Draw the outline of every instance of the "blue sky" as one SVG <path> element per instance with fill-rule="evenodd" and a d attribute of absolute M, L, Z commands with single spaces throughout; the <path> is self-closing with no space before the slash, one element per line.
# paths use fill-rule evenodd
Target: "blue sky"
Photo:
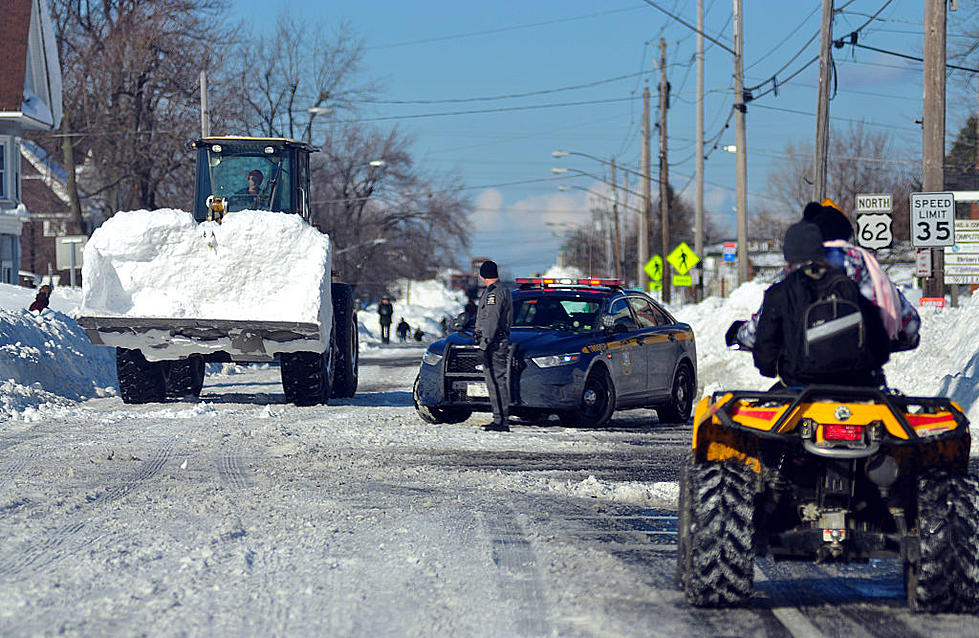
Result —
<path fill-rule="evenodd" d="M 272 28 L 279 11 L 330 27 L 345 19 L 365 41 L 368 73 L 382 83 L 382 101 L 419 103 L 366 105 L 362 117 L 381 127 L 397 126 L 411 137 L 417 161 L 432 171 L 456 171 L 470 188 L 478 209 L 471 218 L 473 246 L 459 261 L 466 264 L 470 255 L 491 256 L 516 276 L 543 270 L 554 263 L 562 235 L 570 225 L 590 223 L 587 189 L 601 189 L 601 182 L 585 176 L 562 179 L 550 172 L 557 165 L 606 178 L 607 165 L 584 157 L 551 158 L 551 150 L 562 149 L 615 160 L 632 170 L 639 170 L 641 93 L 647 82 L 652 93 L 652 121 L 657 120 L 658 42 L 661 36 L 667 41 L 667 67 L 673 98 L 668 118 L 671 182 L 690 203 L 693 199 L 696 80 L 694 32 L 642 0 L 550 0 L 475 2 L 381 0 L 299 4 L 234 0 L 232 9 L 257 31 Z M 746 0 L 744 29 L 746 86 L 759 85 L 777 75 L 780 90 L 749 104 L 747 123 L 749 215 L 765 194 L 768 175 L 779 168 L 785 145 L 814 139 L 817 65 L 813 64 L 791 80 L 784 80 L 817 54 L 821 0 L 768 1 Z M 834 127 L 861 120 L 868 129 L 891 131 L 896 152 L 914 158 L 921 144 L 921 64 L 867 50 L 835 49 L 839 86 L 830 111 Z M 861 44 L 921 56 L 923 10 L 920 0 L 891 0 L 879 17 L 859 33 Z M 706 54 L 705 135 L 722 146 L 734 144 L 734 126 L 721 130 L 732 104 L 732 62 L 729 52 L 708 43 Z M 706 163 L 705 207 L 718 223 L 734 231 L 735 155 L 717 149 Z M 951 139 L 976 105 L 975 78 L 963 82 L 961 73 L 950 80 L 947 128 Z M 834 35 L 840 38 L 865 23 L 887 0 L 839 0 Z M 705 31 L 731 47 L 731 0 L 705 0 Z M 656 0 L 655 4 L 695 25 L 695 0 Z M 964 11 L 948 13 L 949 50 L 962 41 Z M 654 136 L 653 163 L 658 152 Z M 641 190 L 632 178 L 630 189 Z M 798 59 L 779 72 L 798 53 Z"/>

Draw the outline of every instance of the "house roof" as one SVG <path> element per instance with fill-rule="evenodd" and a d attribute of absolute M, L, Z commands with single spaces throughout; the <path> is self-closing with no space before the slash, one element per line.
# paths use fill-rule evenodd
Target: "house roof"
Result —
<path fill-rule="evenodd" d="M 28 41 L 30 32 L 30 22 L 33 0 L 0 0 L 0 13 L 4 18 L 0 23 L 0 38 L 5 50 L 2 63 L 0 65 L 0 111 L 20 111 L 22 107 L 26 73 Z"/>

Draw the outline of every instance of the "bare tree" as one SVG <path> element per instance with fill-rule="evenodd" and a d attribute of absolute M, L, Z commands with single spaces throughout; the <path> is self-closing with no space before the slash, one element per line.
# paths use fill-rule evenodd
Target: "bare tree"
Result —
<path fill-rule="evenodd" d="M 283 14 L 277 23 L 273 36 L 259 36 L 245 40 L 239 48 L 236 91 L 247 106 L 246 118 L 251 129 L 260 134 L 302 140 L 310 143 L 319 137 L 314 133 L 318 123 L 328 120 L 320 115 L 355 111 L 358 102 L 377 93 L 376 84 L 366 77 L 363 59 L 364 45 L 348 23 L 342 22 L 331 32 L 320 24 L 310 24 Z"/>
<path fill-rule="evenodd" d="M 465 223 L 472 206 L 456 177 L 445 176 L 435 179 L 426 177 L 418 171 L 408 150 L 409 143 L 396 129 L 386 133 L 348 125 L 331 130 L 321 154 L 313 155 L 312 222 L 322 231 L 330 234 L 336 245 L 334 266 L 345 279 L 356 282 L 373 293 L 380 294 L 396 278 L 432 277 L 439 268 L 453 264 L 453 248 L 468 246 L 468 231 Z"/>
<path fill-rule="evenodd" d="M 916 186 L 913 171 L 915 160 L 903 158 L 894 150 L 890 134 L 884 131 L 869 131 L 859 122 L 845 130 L 833 129 L 830 134 L 830 147 L 836 150 L 828 156 L 827 193 L 853 220 L 856 195 L 862 193 L 891 193 L 894 204 L 894 231 L 896 239 L 908 238 L 908 220 L 907 209 L 908 193 Z M 810 178 L 813 158 L 812 143 L 790 143 L 785 147 L 785 158 L 768 177 L 768 192 L 771 204 L 762 207 L 752 217 L 748 235 L 754 239 L 772 239 L 774 235 L 779 242 L 786 227 L 801 218 L 802 211 L 811 196 Z"/>
<path fill-rule="evenodd" d="M 183 143 L 197 134 L 200 70 L 217 71 L 222 67 L 221 49 L 212 45 L 232 37 L 234 31 L 220 26 L 223 3 L 216 0 L 104 0 L 95 4 L 73 0 L 53 0 L 52 7 L 65 89 L 63 128 L 56 136 L 41 136 L 37 140 L 65 164 L 77 223 L 81 228 L 80 189 L 95 202 L 101 202 L 106 217 L 121 209 L 189 206 L 193 189 L 192 158 Z M 223 102 L 219 98 L 212 107 L 220 114 Z"/>

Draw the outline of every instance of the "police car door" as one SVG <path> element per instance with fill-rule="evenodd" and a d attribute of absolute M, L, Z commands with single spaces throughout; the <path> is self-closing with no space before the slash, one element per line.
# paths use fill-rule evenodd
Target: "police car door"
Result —
<path fill-rule="evenodd" d="M 648 395 L 657 396 L 668 393 L 671 388 L 673 368 L 676 360 L 675 336 L 667 318 L 645 298 L 635 296 L 628 298 L 639 325 L 640 354 L 647 371 L 646 391 Z"/>
<path fill-rule="evenodd" d="M 608 361 L 619 402 L 633 403 L 644 393 L 646 384 L 646 365 L 640 353 L 638 326 L 632 312 L 628 299 L 624 296 L 619 296 L 610 301 L 608 313 L 609 318 L 606 336 L 609 357 Z"/>

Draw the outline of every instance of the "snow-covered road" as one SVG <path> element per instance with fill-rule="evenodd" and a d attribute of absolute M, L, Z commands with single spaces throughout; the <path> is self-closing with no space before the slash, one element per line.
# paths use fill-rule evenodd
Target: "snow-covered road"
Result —
<path fill-rule="evenodd" d="M 431 427 L 416 417 L 409 394 L 422 349 L 395 347 L 364 352 L 357 397 L 305 409 L 284 403 L 277 368 L 253 367 L 207 376 L 202 401 L 126 406 L 116 397 L 91 399 L 38 421 L 10 421 L 0 436 L 0 635 L 91 635 L 570 636 L 802 635 L 811 629 L 830 635 L 978 635 L 974 616 L 913 617 L 904 610 L 899 565 L 884 560 L 856 568 L 782 566 L 759 560 L 758 596 L 747 610 L 707 611 L 688 609 L 674 586 L 676 468 L 689 442 L 689 426 L 657 424 L 653 411 L 622 412 L 606 430 L 519 426 L 506 435 L 474 428 L 486 415 L 459 425 Z"/>

